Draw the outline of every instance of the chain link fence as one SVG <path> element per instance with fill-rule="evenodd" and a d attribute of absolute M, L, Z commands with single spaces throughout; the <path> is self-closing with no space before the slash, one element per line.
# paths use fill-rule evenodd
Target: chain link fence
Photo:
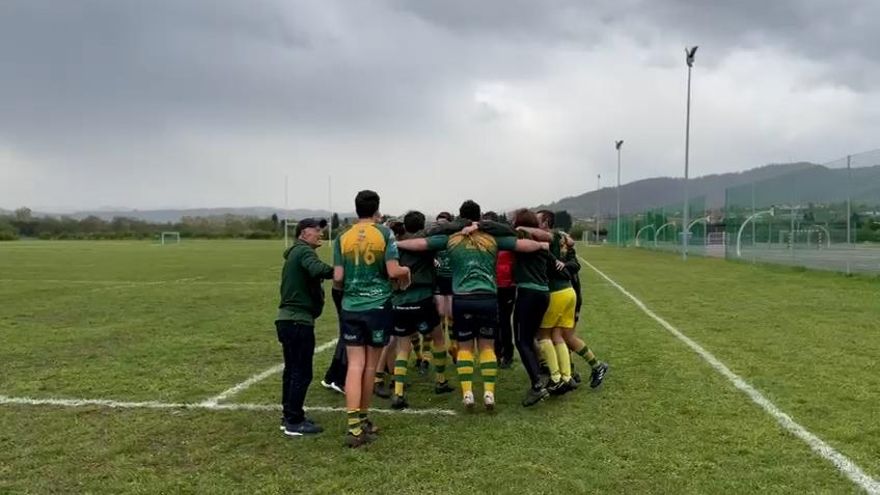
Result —
<path fill-rule="evenodd" d="M 684 202 L 659 207 L 607 220 L 607 242 L 616 245 L 681 252 L 686 241 L 689 255 L 713 256 L 742 261 L 774 263 L 845 272 L 880 273 L 880 149 L 849 156 L 820 165 L 805 163 L 787 165 L 788 170 L 778 175 L 725 189 L 723 204 L 710 204 L 704 195 L 689 200 L 689 226 L 682 226 Z"/>

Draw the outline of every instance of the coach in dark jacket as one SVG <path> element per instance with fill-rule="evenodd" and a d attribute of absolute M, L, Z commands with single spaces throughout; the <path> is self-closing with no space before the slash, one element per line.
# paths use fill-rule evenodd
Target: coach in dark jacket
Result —
<path fill-rule="evenodd" d="M 275 323 L 278 339 L 282 346 L 284 359 L 284 368 L 282 380 L 282 395 L 283 415 L 281 428 L 286 435 L 297 436 L 321 433 L 322 428 L 305 417 L 303 406 L 306 394 L 312 379 L 313 357 L 315 345 L 314 322 L 323 310 L 324 298 L 322 283 L 324 279 L 332 279 L 333 267 L 321 261 L 314 250 L 321 245 L 321 232 L 327 223 L 325 219 L 309 219 L 300 220 L 295 229 L 295 244 L 285 251 L 280 290 L 281 301 Z"/>

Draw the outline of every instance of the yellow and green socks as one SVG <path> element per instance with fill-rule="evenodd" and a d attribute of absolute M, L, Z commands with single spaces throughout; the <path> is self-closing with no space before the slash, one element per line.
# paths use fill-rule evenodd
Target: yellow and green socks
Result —
<path fill-rule="evenodd" d="M 347 413 L 347 417 L 348 431 L 351 435 L 359 436 L 363 433 L 362 424 L 361 414 L 360 409 L 348 409 Z M 364 417 L 366 417 L 366 413 L 364 413 Z"/>
<path fill-rule="evenodd" d="M 592 367 L 590 368 L 595 368 L 599 364 L 598 360 L 594 354 L 585 343 L 580 350 L 575 350 L 575 353 L 582 357 Z"/>
<path fill-rule="evenodd" d="M 565 383 L 571 380 L 571 363 L 570 352 L 567 346 L 563 341 L 559 343 L 555 343 L 554 346 L 559 366 L 561 378 Z"/>
<path fill-rule="evenodd" d="M 408 353 L 402 352 L 398 352 L 394 364 L 394 395 L 403 396 L 407 375 L 409 361 L 409 357 Z"/>
<path fill-rule="evenodd" d="M 494 394 L 497 375 L 497 359 L 493 349 L 482 349 L 479 354 L 480 370 L 484 385 L 484 392 L 489 392 Z"/>
<path fill-rule="evenodd" d="M 421 360 L 426 363 L 431 363 L 433 355 L 432 350 L 433 345 L 427 342 L 425 342 L 422 347 Z"/>
<path fill-rule="evenodd" d="M 554 345 L 550 339 L 543 339 L 539 341 L 541 354 L 545 360 L 550 373 L 550 378 L 552 382 L 558 382 L 561 378 L 559 363 Z"/>
<path fill-rule="evenodd" d="M 433 362 L 435 370 L 435 378 L 437 383 L 442 383 L 446 382 L 445 372 L 446 370 L 447 355 L 446 350 L 439 347 L 433 347 Z"/>
<path fill-rule="evenodd" d="M 474 368 L 473 353 L 469 350 L 460 349 L 458 352 L 457 369 L 460 384 L 463 395 L 472 391 L 472 385 Z"/>

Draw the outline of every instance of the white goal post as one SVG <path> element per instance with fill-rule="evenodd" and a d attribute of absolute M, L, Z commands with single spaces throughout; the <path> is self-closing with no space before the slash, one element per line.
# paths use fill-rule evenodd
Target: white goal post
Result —
<path fill-rule="evenodd" d="M 161 232 L 160 241 L 161 245 L 165 245 L 169 242 L 166 242 L 166 238 L 174 238 L 174 243 L 179 244 L 181 240 L 179 232 L 168 231 L 166 232 Z"/>

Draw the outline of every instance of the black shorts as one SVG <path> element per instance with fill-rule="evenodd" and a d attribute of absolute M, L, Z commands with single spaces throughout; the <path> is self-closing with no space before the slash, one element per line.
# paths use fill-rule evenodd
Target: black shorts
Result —
<path fill-rule="evenodd" d="M 417 332 L 426 335 L 432 332 L 440 323 L 440 318 L 432 297 L 410 304 L 394 306 L 392 311 L 393 313 L 393 324 L 392 335 L 404 337 L 411 335 Z"/>
<path fill-rule="evenodd" d="M 392 325 L 392 313 L 389 305 L 385 308 L 362 311 L 350 311 L 342 310 L 341 315 L 341 335 L 345 345 L 380 347 L 387 345 Z"/>
<path fill-rule="evenodd" d="M 451 277 L 436 277 L 435 294 L 438 295 L 453 295 L 452 286 L 452 281 Z"/>
<path fill-rule="evenodd" d="M 471 340 L 475 338 L 490 339 L 497 339 L 499 321 L 497 296 L 493 294 L 472 294 L 470 295 L 455 295 L 452 302 L 453 328 L 452 332 L 454 340 L 461 342 Z"/>

